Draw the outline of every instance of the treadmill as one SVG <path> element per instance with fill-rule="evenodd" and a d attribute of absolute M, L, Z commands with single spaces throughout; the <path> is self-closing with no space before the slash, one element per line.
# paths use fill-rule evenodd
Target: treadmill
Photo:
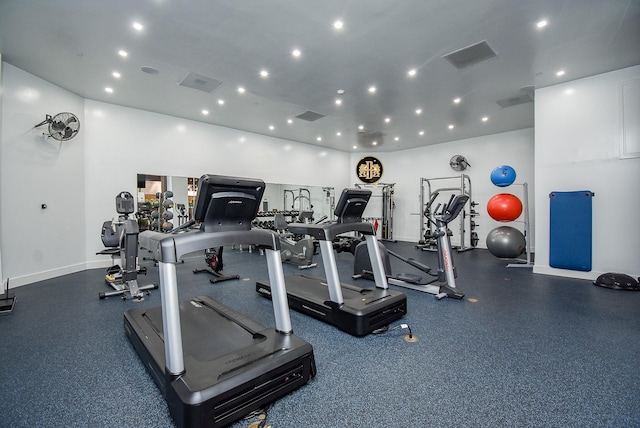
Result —
<path fill-rule="evenodd" d="M 149 309 L 137 308 L 125 311 L 124 324 L 127 335 L 167 401 L 171 416 L 177 427 L 214 427 L 225 426 L 306 384 L 316 373 L 313 349 L 309 343 L 293 335 L 280 256 L 278 235 L 269 230 L 251 230 L 251 222 L 256 216 L 266 184 L 260 180 L 210 175 L 200 177 L 193 218 L 200 223 L 200 228 L 174 234 L 154 232 L 147 236 L 158 261 L 162 306 Z M 207 296 L 199 296 L 182 303 L 178 299 L 176 264 L 183 255 L 209 248 L 234 244 L 250 244 L 265 249 L 270 281 L 273 285 L 272 297 L 276 329 L 263 327 Z"/>
<path fill-rule="evenodd" d="M 338 221 L 320 224 L 292 223 L 288 225 L 289 231 L 295 234 L 308 235 L 318 239 L 327 280 L 301 274 L 290 276 L 286 278 L 287 295 L 289 304 L 293 309 L 333 325 L 348 333 L 359 337 L 364 336 L 403 317 L 407 311 L 406 296 L 401 292 L 389 289 L 373 225 L 362 221 L 362 214 L 371 196 L 371 191 L 366 189 L 347 188 L 343 190 L 334 212 Z M 364 288 L 340 283 L 333 246 L 333 241 L 337 236 L 349 232 L 356 232 L 364 235 L 370 258 L 375 284 L 374 288 Z M 277 284 L 272 281 L 261 280 L 256 282 L 256 291 L 263 296 L 272 299 L 277 298 Z"/>

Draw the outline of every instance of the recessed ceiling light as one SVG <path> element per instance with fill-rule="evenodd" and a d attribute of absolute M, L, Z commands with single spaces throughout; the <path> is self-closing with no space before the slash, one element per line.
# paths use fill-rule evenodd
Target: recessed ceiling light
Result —
<path fill-rule="evenodd" d="M 415 69 L 411 69 L 408 71 L 408 75 L 412 77 L 416 75 L 417 74 L 417 70 Z"/>
<path fill-rule="evenodd" d="M 375 93 L 376 91 L 377 90 L 375 86 L 370 86 L 368 90 L 371 93 Z"/>
<path fill-rule="evenodd" d="M 301 51 L 298 49 L 294 49 L 292 52 L 292 56 L 296 57 L 296 58 L 301 56 Z"/>
<path fill-rule="evenodd" d="M 390 123 L 391 119 L 388 117 L 384 119 L 385 123 Z"/>
<path fill-rule="evenodd" d="M 340 131 L 339 130 L 336 134 L 337 136 L 341 136 L 342 135 Z"/>
<path fill-rule="evenodd" d="M 124 50 L 119 50 L 118 53 L 121 57 L 127 57 L 128 55 L 128 53 Z"/>
<path fill-rule="evenodd" d="M 487 122 L 489 119 L 489 117 L 487 116 L 483 116 L 481 120 L 484 122 Z"/>
<path fill-rule="evenodd" d="M 457 97 L 458 98 L 454 98 L 453 101 L 454 104 L 459 104 L 461 102 L 461 98 Z"/>
<path fill-rule="evenodd" d="M 353 149 L 357 149 L 357 146 L 355 145 L 354 144 Z"/>
<path fill-rule="evenodd" d="M 318 142 L 322 141 L 322 137 L 320 136 L 318 136 L 317 139 L 317 141 L 320 141 Z"/>
<path fill-rule="evenodd" d="M 541 29 L 547 26 L 548 24 L 547 20 L 543 19 L 544 20 L 541 20 L 536 23 L 536 27 L 539 29 Z"/>
<path fill-rule="evenodd" d="M 341 105 L 342 104 L 342 100 L 339 98 L 335 100 L 335 104 L 337 105 Z"/>
<path fill-rule="evenodd" d="M 364 130 L 364 125 L 359 125 L 358 129 L 360 130 Z"/>
<path fill-rule="evenodd" d="M 203 109 L 202 112 L 203 115 L 208 115 L 209 113 L 209 111 L 205 109 Z"/>
<path fill-rule="evenodd" d="M 288 124 L 292 124 L 293 122 L 293 120 L 292 119 L 288 119 L 287 122 Z"/>
<path fill-rule="evenodd" d="M 269 128 L 269 130 L 273 130 L 271 131 L 275 130 L 275 127 L 272 125 L 270 125 Z"/>
<path fill-rule="evenodd" d="M 344 28 L 344 24 L 341 20 L 337 20 L 333 23 L 333 27 L 338 30 L 340 30 Z"/>
<path fill-rule="evenodd" d="M 113 88 L 109 87 L 105 87 L 104 91 L 108 93 L 112 93 L 114 92 Z"/>
<path fill-rule="evenodd" d="M 449 124 L 448 127 L 448 129 L 452 130 L 453 128 L 454 130 L 454 125 L 453 124 Z"/>
<path fill-rule="evenodd" d="M 422 109 L 419 108 L 415 110 L 415 112 L 418 116 L 419 115 L 422 113 Z"/>
<path fill-rule="evenodd" d="M 238 90 L 238 92 L 242 94 L 243 93 L 245 93 L 245 88 L 240 86 L 237 90 Z"/>
<path fill-rule="evenodd" d="M 346 90 L 342 89 L 338 89 L 337 92 L 338 95 L 344 95 L 346 92 Z"/>
<path fill-rule="evenodd" d="M 263 69 L 263 70 L 260 71 L 260 76 L 264 78 L 265 78 L 269 76 L 269 72 L 268 71 Z"/>
<path fill-rule="evenodd" d="M 143 26 L 142 24 L 138 22 L 134 22 L 132 25 L 133 28 L 138 31 L 142 31 L 144 27 Z"/>
<path fill-rule="evenodd" d="M 372 144 L 374 146 L 378 145 L 377 144 L 377 141 L 373 141 Z"/>
<path fill-rule="evenodd" d="M 399 141 L 400 139 L 400 138 L 396 136 L 394 139 L 395 141 Z"/>
<path fill-rule="evenodd" d="M 218 101 L 217 101 L 219 105 L 224 105 L 225 101 L 222 99 L 218 99 Z"/>
<path fill-rule="evenodd" d="M 556 72 L 556 76 L 560 77 L 564 75 L 565 74 L 565 70 L 560 70 Z"/>
<path fill-rule="evenodd" d="M 120 78 L 121 76 L 121 74 L 119 72 L 115 71 L 112 74 L 112 76 L 115 78 Z"/>

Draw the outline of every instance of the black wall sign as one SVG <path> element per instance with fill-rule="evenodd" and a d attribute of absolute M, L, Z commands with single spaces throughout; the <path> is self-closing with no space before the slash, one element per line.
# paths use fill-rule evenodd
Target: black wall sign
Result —
<path fill-rule="evenodd" d="M 363 182 L 369 184 L 375 183 L 381 179 L 383 172 L 383 167 L 381 161 L 374 157 L 368 156 L 361 159 L 358 163 L 356 167 L 356 174 L 359 179 Z"/>

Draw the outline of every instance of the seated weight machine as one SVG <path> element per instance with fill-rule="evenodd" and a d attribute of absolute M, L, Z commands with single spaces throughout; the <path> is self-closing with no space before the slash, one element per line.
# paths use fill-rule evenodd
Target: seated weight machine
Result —
<path fill-rule="evenodd" d="M 297 265 L 299 269 L 306 269 L 316 267 L 318 264 L 313 262 L 313 256 L 315 252 L 315 247 L 314 240 L 309 237 L 303 237 L 300 239 L 295 239 L 295 235 L 288 230 L 288 224 L 283 213 L 276 213 L 274 216 L 274 227 L 276 231 L 280 236 L 281 254 L 282 261 Z M 314 211 L 301 211 L 298 218 L 300 223 L 307 223 L 312 217 Z"/>
<path fill-rule="evenodd" d="M 105 283 L 112 287 L 114 291 L 99 293 L 99 298 L 103 299 L 115 295 L 121 295 L 123 299 L 143 300 L 144 295 L 149 294 L 149 290 L 158 288 L 158 285 L 154 284 L 139 286 L 137 279 L 138 272 L 146 274 L 146 268 L 138 268 L 138 241 L 139 229 L 137 221 L 129 218 L 129 214 L 134 213 L 134 199 L 130 192 L 122 191 L 116 197 L 116 210 L 119 215 L 118 221 L 107 221 L 102 224 L 101 239 L 106 248 L 95 254 L 102 255 L 109 255 L 113 258 L 120 256 L 121 265 L 112 265 L 105 276 Z"/>
<path fill-rule="evenodd" d="M 438 270 L 436 274 L 431 273 L 431 268 L 411 258 L 407 258 L 387 249 L 382 244 L 378 242 L 388 283 L 394 285 L 434 294 L 438 300 L 446 297 L 460 299 L 465 296 L 456 286 L 455 279 L 457 275 L 453 262 L 448 224 L 458 216 L 469 199 L 469 195 L 452 195 L 448 203 L 443 206 L 438 204 L 432 212 L 431 207 L 438 195 L 437 191 L 432 196 L 423 214 L 434 227 L 433 235 L 436 239 L 438 258 Z M 367 248 L 364 242 L 356 246 L 354 252 L 354 279 L 360 278 L 373 279 Z M 419 275 L 402 273 L 392 276 L 389 254 L 402 261 L 435 278 L 426 281 Z M 437 281 L 441 284 L 433 284 Z"/>

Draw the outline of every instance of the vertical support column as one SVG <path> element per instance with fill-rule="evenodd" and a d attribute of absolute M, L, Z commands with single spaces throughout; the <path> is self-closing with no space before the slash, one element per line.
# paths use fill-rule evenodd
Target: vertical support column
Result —
<path fill-rule="evenodd" d="M 320 240 L 319 242 L 328 288 L 330 299 L 331 301 L 340 305 L 344 304 L 340 281 L 335 258 L 335 254 L 333 249 L 332 242 L 325 240 Z"/>
<path fill-rule="evenodd" d="M 283 333 L 292 333 L 292 329 L 283 270 L 282 266 L 281 255 L 279 251 L 266 248 L 265 253 L 268 268 L 271 291 L 271 298 L 273 306 L 276 326 L 276 330 Z"/>
<path fill-rule="evenodd" d="M 377 288 L 386 289 L 388 288 L 387 278 L 383 266 L 382 259 L 380 249 L 375 235 L 365 235 L 366 243 L 370 259 L 372 270 L 374 277 L 375 284 Z"/>
<path fill-rule="evenodd" d="M 175 263 L 171 263 L 159 262 L 160 289 L 161 293 L 164 340 L 165 349 L 166 367 L 169 375 L 178 375 L 184 372 L 184 363 L 178 295 L 176 268 Z"/>

